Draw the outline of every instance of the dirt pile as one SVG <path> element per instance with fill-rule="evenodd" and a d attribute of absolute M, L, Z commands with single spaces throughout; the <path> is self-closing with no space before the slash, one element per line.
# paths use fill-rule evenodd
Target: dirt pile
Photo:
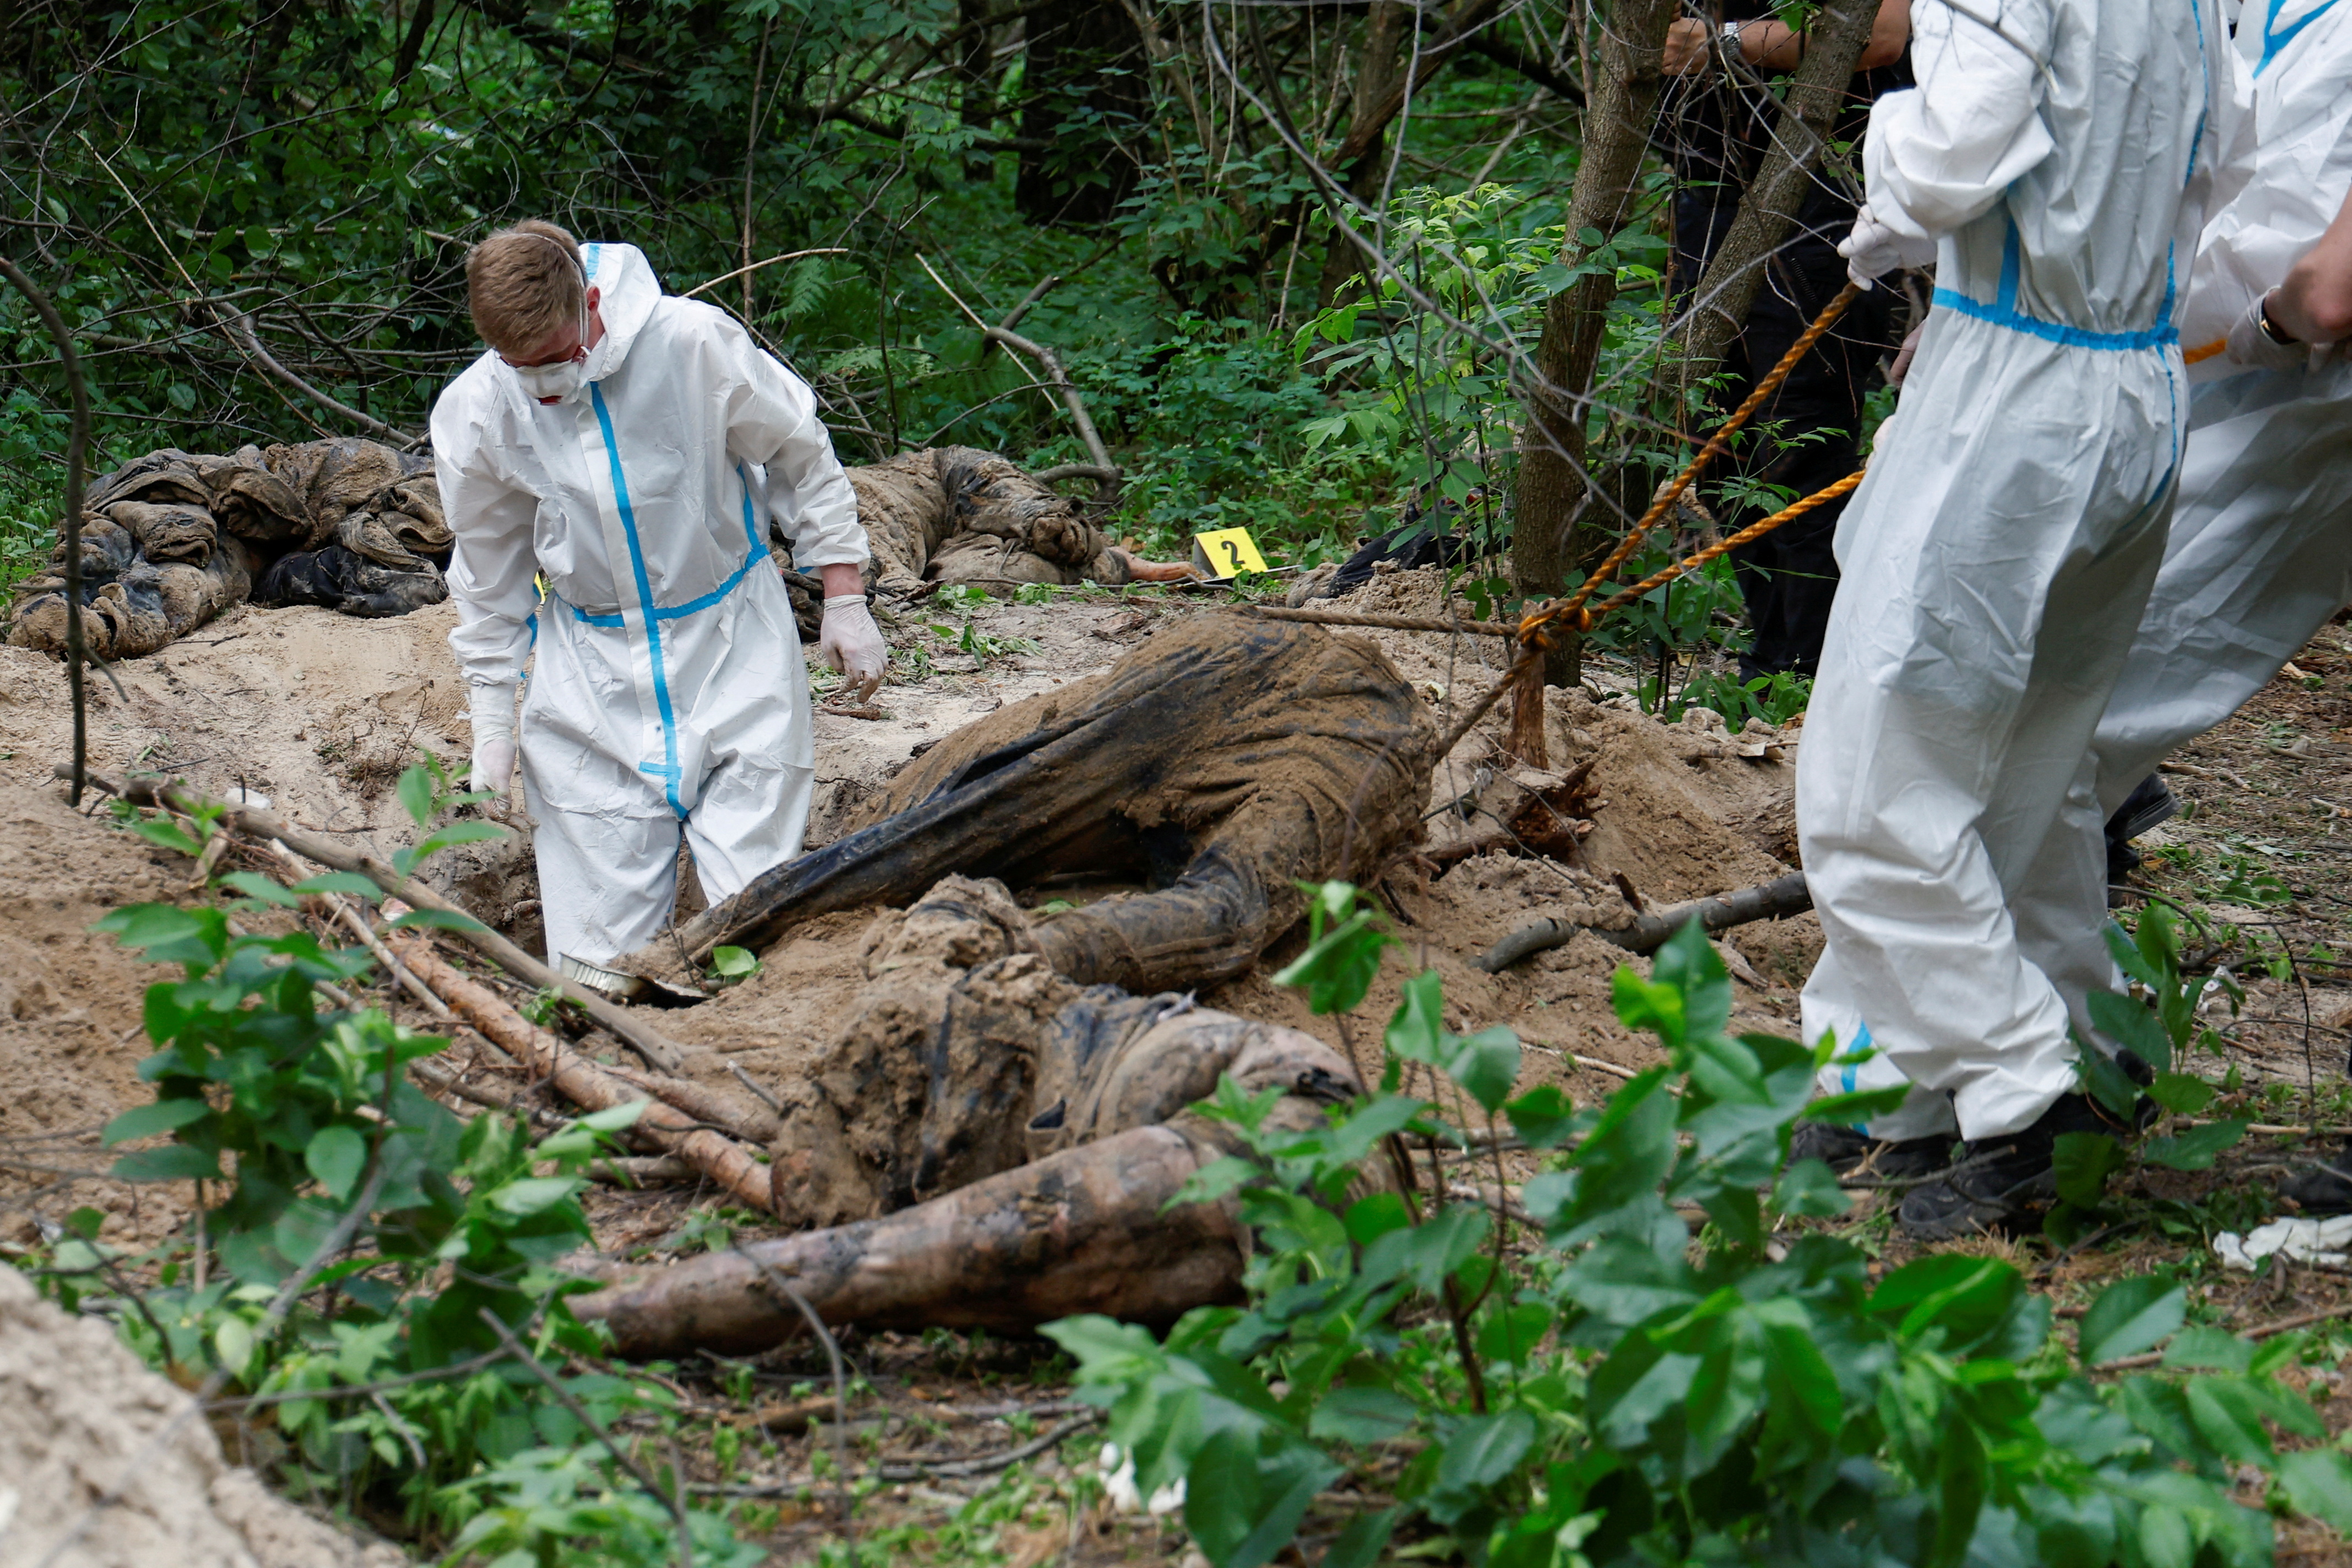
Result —
<path fill-rule="evenodd" d="M 192 1408 L 191 1396 L 144 1367 L 101 1321 L 74 1318 L 38 1298 L 29 1281 L 13 1269 L 0 1267 L 0 1560 L 69 1568 L 395 1568 L 408 1560 L 393 1546 L 352 1540 L 268 1490 L 252 1471 L 228 1465 L 212 1428 Z"/>
<path fill-rule="evenodd" d="M 1796 733 L 1727 735 L 1703 712 L 1663 727 L 1608 694 L 1553 691 L 1547 703 L 1552 770 L 1591 761 L 1592 826 L 1580 864 L 1482 854 L 1443 871 L 1408 858 L 1376 888 L 1415 960 L 1439 966 L 1465 1018 L 1515 1023 L 1528 1038 L 1603 1056 L 1647 1049 L 1617 1030 L 1607 1005 L 1607 977 L 1623 956 L 1600 941 L 1580 941 L 1496 977 L 1467 968 L 1467 960 L 1519 924 L 1544 916 L 1609 925 L 1625 904 L 1615 874 L 1648 902 L 1668 902 L 1769 879 L 1781 871 Z M 160 654 L 115 665 L 123 691 L 92 679 L 91 757 L 96 767 L 166 768 L 216 794 L 247 788 L 295 820 L 387 854 L 414 835 L 389 787 L 420 747 L 461 758 L 467 741 L 446 638 L 453 611 L 442 604 L 395 620 L 359 621 L 316 608 L 241 610 Z M 142 1094 L 131 1071 L 149 1049 L 138 1030 L 137 991 L 155 975 L 86 929 L 109 906 L 184 890 L 188 864 L 57 803 L 49 768 L 67 755 L 70 730 L 60 666 L 28 650 L 0 647 L 0 779 L 25 789 L 7 801 L 16 830 L 0 853 L 1 1067 L 12 1074 L 0 1127 L 11 1141 L 89 1131 Z M 885 720 L 819 717 L 820 844 L 938 738 L 1001 706 L 1095 674 L 1171 620 L 1201 613 L 1189 600 L 1127 601 L 1076 594 L 1036 603 L 921 604 L 894 616 L 893 643 L 921 653 L 919 679 L 884 690 Z M 679 1038 L 720 1048 L 754 1073 L 787 1081 L 839 1025 L 838 1003 L 857 982 L 857 945 L 870 915 L 828 915 L 767 951 L 767 973 L 670 1020 Z M 434 878 L 528 946 L 537 941 L 528 844 L 520 838 L 436 862 Z M 1412 682 L 1440 724 L 1453 697 L 1472 701 L 1495 672 L 1495 640 L 1362 631 Z M 1810 917 L 1745 929 L 1733 941 L 1772 988 L 1741 990 L 1759 1027 L 1792 1027 L 1791 995 L 1819 943 Z M 1498 716 L 1438 765 L 1430 806 L 1470 825 L 1502 768 Z M 1213 990 L 1228 1010 L 1302 1022 L 1294 999 L 1262 981 L 1300 939 L 1294 933 L 1254 973 Z M 1435 612 L 1441 572 L 1385 575 L 1336 607 Z M 1133 884 L 1077 879 L 1031 894 L 1031 904 L 1092 903 Z"/>
<path fill-rule="evenodd" d="M 84 820 L 49 791 L 16 790 L 0 799 L 0 1239 L 29 1240 L 33 1230 L 26 1205 L 68 1170 L 103 1168 L 109 1160 L 96 1146 L 98 1128 L 120 1111 L 152 1097 L 134 1070 L 150 1050 L 140 1027 L 143 987 L 173 976 L 140 962 L 89 926 L 116 904 L 184 896 L 190 863 L 105 822 Z M 169 1186 L 141 1189 L 108 1186 L 100 1205 L 110 1212 L 110 1237 L 155 1233 L 175 1222 L 184 1209 L 184 1195 Z M 62 1201 L 39 1207 L 53 1218 L 75 1204 Z M 73 1201 L 88 1202 L 96 1195 L 83 1187 Z"/>

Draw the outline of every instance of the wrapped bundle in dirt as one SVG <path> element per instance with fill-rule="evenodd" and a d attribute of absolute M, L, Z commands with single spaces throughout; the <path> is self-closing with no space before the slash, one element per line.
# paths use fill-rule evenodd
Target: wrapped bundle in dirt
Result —
<path fill-rule="evenodd" d="M 346 438 L 264 448 L 249 444 L 226 457 L 159 449 L 94 482 L 84 507 L 82 574 L 89 647 L 102 659 L 134 657 L 160 649 L 248 596 L 264 604 L 310 602 L 363 615 L 396 614 L 446 597 L 441 573 L 452 546 L 429 459 L 364 440 Z M 24 584 L 10 619 L 9 642 L 56 653 L 65 646 L 62 545 L 49 570 Z"/>
<path fill-rule="evenodd" d="M 1171 1206 L 1191 1176 L 1213 1159 L 1242 1151 L 1229 1126 L 1188 1110 L 1229 1073 L 1245 1092 L 1282 1091 L 1269 1124 L 1303 1133 L 1363 1089 L 1346 1061 L 1303 1033 L 1192 1006 L 1186 998 L 1076 986 L 1054 974 L 1035 950 L 1036 930 L 999 883 L 949 877 L 909 910 L 877 925 L 864 957 L 867 978 L 849 1019 L 813 1073 L 786 1085 L 770 1169 L 776 1211 L 790 1222 L 834 1227 L 677 1264 L 635 1284 L 574 1300 L 575 1311 L 609 1322 L 625 1355 L 762 1350 L 803 1328 L 784 1284 L 829 1322 L 908 1328 L 939 1325 L 1018 1332 L 1078 1311 L 1164 1322 L 1200 1304 L 1238 1298 L 1247 1237 L 1230 1202 Z M 1363 1177 L 1362 1191 L 1385 1180 L 1378 1169 Z"/>
<path fill-rule="evenodd" d="M 761 946 L 803 919 L 866 904 L 906 903 L 950 873 L 999 878 L 1018 887 L 1068 873 L 1144 883 L 1153 891 L 1105 898 L 1038 926 L 1038 952 L 1066 978 L 1145 989 L 1197 985 L 1241 972 L 1297 919 L 1303 904 L 1294 883 L 1361 875 L 1418 833 L 1428 793 L 1435 730 L 1417 694 L 1374 647 L 1320 627 L 1241 615 L 1198 616 L 1140 643 L 1104 674 L 1008 706 L 955 733 L 900 774 L 844 839 L 773 871 L 620 963 L 620 967 L 687 995 L 716 946 Z"/>
<path fill-rule="evenodd" d="M 1067 498 L 997 455 L 966 447 L 946 447 L 901 454 L 877 465 L 847 470 L 871 549 L 873 580 L 893 588 L 911 589 L 927 580 L 971 584 L 1005 591 L 1027 583 L 1123 585 L 1131 580 L 1131 560 Z"/>

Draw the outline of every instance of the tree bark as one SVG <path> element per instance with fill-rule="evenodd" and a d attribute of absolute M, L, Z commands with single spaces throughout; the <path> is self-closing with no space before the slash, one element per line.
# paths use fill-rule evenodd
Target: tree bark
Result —
<path fill-rule="evenodd" d="M 1416 16 L 1414 8 L 1397 0 L 1375 0 L 1370 8 L 1364 48 L 1356 81 L 1349 130 L 1330 162 L 1352 197 L 1368 207 L 1375 204 L 1380 197 L 1385 131 L 1409 100 L 1449 59 L 1478 37 L 1500 7 L 1500 0 L 1454 0 L 1441 32 L 1407 64 L 1399 57 Z M 1334 232 L 1318 289 L 1318 301 L 1327 307 L 1349 278 L 1361 271 L 1362 256 L 1344 234 Z"/>
<path fill-rule="evenodd" d="M 1772 255 L 1787 242 L 1850 89 L 1850 81 L 1871 37 L 1881 0 L 1828 0 L 1813 13 L 1801 65 L 1791 75 L 1774 137 L 1742 199 L 1735 218 L 1697 286 L 1683 339 L 1682 385 L 1690 386 L 1713 374 L 1746 320 Z"/>
<path fill-rule="evenodd" d="M 1575 521 L 1585 497 L 1586 402 L 1616 286 L 1613 274 L 1602 273 L 1580 278 L 1549 302 L 1536 352 L 1532 383 L 1523 390 L 1528 414 L 1517 484 L 1512 570 L 1517 591 L 1533 599 L 1562 592 Z M 1582 155 L 1572 196 L 1562 262 L 1574 267 L 1590 253 L 1582 236 L 1596 232 L 1604 243 L 1626 224 L 1660 91 L 1663 43 L 1677 9 L 1675 0 L 1621 0 L 1603 27 L 1598 48 Z M 1549 673 L 1555 680 L 1574 678 L 1573 649 Z"/>
<path fill-rule="evenodd" d="M 397 86 L 404 81 L 416 66 L 436 15 L 436 0 L 417 0 L 416 8 L 399 48 L 393 75 L 393 84 Z"/>
<path fill-rule="evenodd" d="M 502 998 L 446 965 L 424 939 L 395 932 L 388 940 L 404 966 L 455 1011 L 497 1045 L 525 1062 L 572 1102 L 589 1111 L 610 1109 L 648 1097 L 648 1093 L 578 1054 L 554 1036 L 526 1022 Z M 697 1117 L 653 1096 L 635 1128 L 719 1186 L 736 1200 L 764 1212 L 772 1207 L 769 1168 L 740 1145 L 699 1125 Z"/>
<path fill-rule="evenodd" d="M 1135 188 L 1138 166 L 1119 142 L 1124 129 L 1144 126 L 1150 111 L 1142 38 L 1118 0 L 1050 0 L 1028 16 L 1021 154 L 1015 186 L 1015 208 L 1032 224 L 1084 227 L 1108 222 Z"/>
<path fill-rule="evenodd" d="M 959 0 L 959 24 L 967 35 L 958 52 L 957 68 L 959 123 L 981 137 L 987 137 L 993 128 L 997 83 L 993 65 L 993 29 L 987 25 L 989 0 Z M 993 180 L 993 156 L 975 149 L 965 155 L 965 177 L 970 183 L 985 184 Z"/>

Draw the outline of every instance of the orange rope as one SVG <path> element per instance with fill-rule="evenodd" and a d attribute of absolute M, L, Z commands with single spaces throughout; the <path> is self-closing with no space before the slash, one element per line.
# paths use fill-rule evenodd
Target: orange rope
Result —
<path fill-rule="evenodd" d="M 1730 438 L 1778 389 L 1861 290 L 1851 281 L 1826 307 L 1675 480 L 1659 492 L 1642 518 L 1597 570 L 1570 597 L 1527 612 L 1509 632 L 1520 647 L 1503 676 L 1457 720 L 1439 743 L 1434 756 L 1444 756 L 1524 676 L 1529 675 L 1556 641 L 1546 632 L 1554 622 L 1567 621 L 1576 632 L 1588 631 L 1603 615 L 1853 489 L 1864 476 L 1860 470 L 1618 593 L 1591 611 L 1584 609 L 1586 600 L 1630 558 L 1648 530 L 1675 505 L 1707 462 L 1727 449 Z M 1339 612 L 1312 612 L 1311 619 L 1320 623 L 1379 625 L 1404 618 L 1353 616 Z M 1308 620 L 1310 614 L 1295 612 L 1280 612 L 1285 619 Z M 1465 625 L 1445 627 L 1452 632 L 1474 629 Z"/>
<path fill-rule="evenodd" d="M 1851 492 L 1862 482 L 1866 471 L 1859 469 L 1830 486 L 1656 573 L 1595 607 L 1585 619 L 1588 626 L 1611 612 L 1623 608 L 1647 593 L 1694 570 L 1809 512 Z"/>
<path fill-rule="evenodd" d="M 1686 467 L 1654 497 L 1646 511 L 1610 556 L 1569 598 L 1528 613 L 1521 621 L 1517 636 L 1523 643 L 1538 643 L 1544 629 L 1556 621 L 1570 621 L 1579 631 L 1589 629 L 1591 618 L 1583 612 L 1583 605 L 1596 589 L 1615 575 L 1654 526 L 1673 507 L 1706 464 L 1727 448 L 1731 437 L 1774 394 L 1791 371 L 1861 292 L 1860 286 L 1850 281 L 1787 350 L 1773 368 L 1709 439 Z"/>

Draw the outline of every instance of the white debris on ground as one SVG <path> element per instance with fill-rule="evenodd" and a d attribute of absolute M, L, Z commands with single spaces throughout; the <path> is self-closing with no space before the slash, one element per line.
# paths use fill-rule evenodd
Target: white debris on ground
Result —
<path fill-rule="evenodd" d="M 1098 1457 L 1098 1466 L 1104 1473 L 1105 1495 L 1116 1512 L 1128 1515 L 1144 1513 L 1156 1517 L 1179 1512 L 1186 1500 L 1186 1481 L 1181 1478 L 1155 1490 L 1148 1500 L 1142 1496 L 1137 1482 L 1133 1454 L 1117 1443 L 1105 1443 Z"/>
<path fill-rule="evenodd" d="M 2352 1214 L 2324 1218 L 2293 1218 L 2275 1220 L 2242 1236 L 2233 1232 L 2222 1232 L 2214 1239 L 2213 1253 L 2226 1267 L 2252 1272 L 2267 1258 L 2283 1255 L 2291 1261 L 2318 1268 L 2352 1270 Z"/>

